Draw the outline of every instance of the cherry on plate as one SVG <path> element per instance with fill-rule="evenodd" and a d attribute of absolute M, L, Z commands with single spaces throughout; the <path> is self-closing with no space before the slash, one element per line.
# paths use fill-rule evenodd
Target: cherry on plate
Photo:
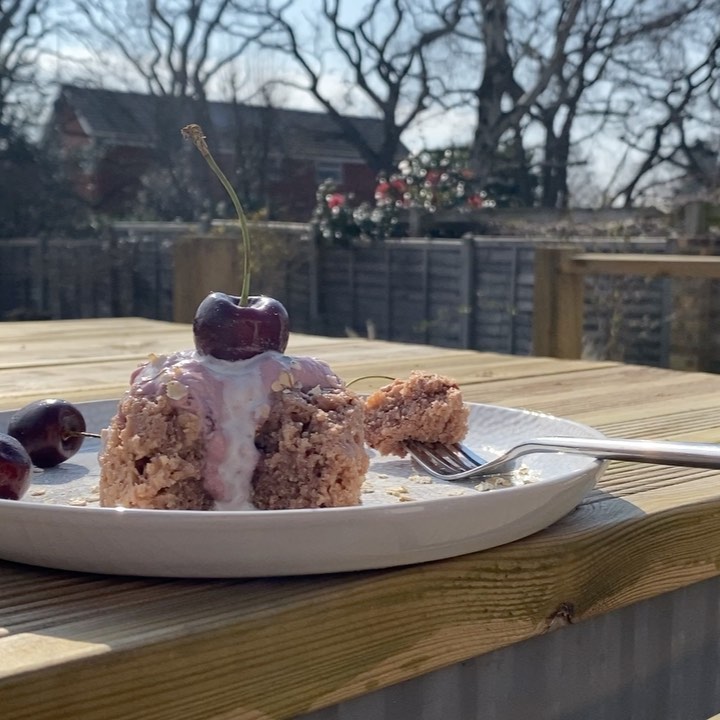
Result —
<path fill-rule="evenodd" d="M 18 440 L 26 450 L 34 465 L 40 468 L 51 468 L 67 460 L 77 453 L 83 442 L 86 425 L 84 417 L 77 407 L 63 399 L 46 399 L 31 403 L 20 409 L 11 417 L 8 427 L 8 434 Z"/>
<path fill-rule="evenodd" d="M 7 434 L 0 433 L 0 499 L 19 500 L 27 490 L 31 482 L 32 462 L 28 454 L 19 441 Z"/>

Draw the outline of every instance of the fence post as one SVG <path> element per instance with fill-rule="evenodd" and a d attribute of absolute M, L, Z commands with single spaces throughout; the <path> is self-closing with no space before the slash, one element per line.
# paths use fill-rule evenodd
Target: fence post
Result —
<path fill-rule="evenodd" d="M 322 317 L 320 308 L 321 304 L 320 295 L 320 274 L 321 253 L 320 242 L 313 232 L 311 233 L 308 242 L 308 295 L 309 309 L 308 316 L 310 324 L 310 330 L 314 333 L 318 333 L 322 331 Z"/>
<path fill-rule="evenodd" d="M 384 281 L 384 292 L 385 296 L 384 301 L 385 323 L 385 339 L 390 340 L 394 340 L 393 329 L 393 297 L 392 274 L 392 260 L 391 251 L 388 245 L 385 245 L 383 249 Z M 371 328 L 368 326 L 368 339 L 375 339 L 375 337 L 371 337 Z"/>
<path fill-rule="evenodd" d="M 567 271 L 569 260 L 576 250 L 565 248 L 546 248 L 536 248 L 535 256 L 534 308 L 533 313 L 533 354 L 570 359 L 580 358 L 582 354 L 583 311 L 584 298 L 583 275 Z"/>
<path fill-rule="evenodd" d="M 423 213 L 418 207 L 411 207 L 408 211 L 408 236 L 411 237 L 419 238 L 423 236 Z"/>
<path fill-rule="evenodd" d="M 52 313 L 51 305 L 49 301 L 49 271 L 48 248 L 49 244 L 47 236 L 43 236 L 38 240 L 39 260 L 35 268 L 37 287 L 37 310 L 41 313 Z"/>
<path fill-rule="evenodd" d="M 709 370 L 712 366 L 712 340 L 714 336 L 713 317 L 713 284 L 711 280 L 695 278 L 674 278 L 670 286 L 671 305 L 668 365 L 671 369 L 691 371 L 700 371 Z M 689 202 L 683 209 L 684 217 L 684 235 L 675 242 L 676 251 L 689 254 L 711 255 L 715 253 L 714 242 L 708 235 L 711 217 L 714 211 L 710 203 L 699 201 Z"/>
<path fill-rule="evenodd" d="M 475 310 L 476 306 L 475 269 L 475 260 L 474 256 L 475 244 L 473 237 L 465 237 L 461 240 L 460 253 L 460 338 L 461 348 L 474 348 Z"/>
<path fill-rule="evenodd" d="M 198 305 L 207 294 L 213 291 L 220 291 L 232 294 L 239 294 L 241 289 L 242 275 L 240 268 L 241 261 L 237 238 L 224 236 L 209 236 L 204 237 L 183 237 L 176 240 L 173 247 L 173 322 L 191 323 Z"/>
<path fill-rule="evenodd" d="M 709 221 L 708 214 L 708 203 L 701 201 L 694 201 L 685 205 L 683 213 L 684 218 L 684 236 L 691 238 L 701 236 L 707 233 Z"/>

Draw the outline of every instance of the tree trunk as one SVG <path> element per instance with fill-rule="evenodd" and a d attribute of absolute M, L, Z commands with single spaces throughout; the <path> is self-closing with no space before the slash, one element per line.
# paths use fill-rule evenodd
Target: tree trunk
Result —
<path fill-rule="evenodd" d="M 485 66 L 482 80 L 475 94 L 477 99 L 477 121 L 470 156 L 470 165 L 481 186 L 487 183 L 495 168 L 500 139 L 507 129 L 504 122 L 502 102 L 505 95 L 517 97 L 520 91 L 513 77 L 513 66 L 507 44 L 508 21 L 506 0 L 480 0 L 483 16 L 483 38 L 485 50 Z"/>

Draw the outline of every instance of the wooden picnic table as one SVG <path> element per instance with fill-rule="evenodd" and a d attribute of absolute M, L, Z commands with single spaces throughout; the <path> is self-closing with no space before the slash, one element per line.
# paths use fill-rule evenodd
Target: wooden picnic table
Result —
<path fill-rule="evenodd" d="M 704 718 L 720 710 L 720 685 L 717 672 L 720 635 L 720 473 L 710 470 L 611 463 L 598 485 L 575 511 L 544 531 L 523 540 L 482 552 L 398 569 L 309 577 L 204 581 L 103 576 L 44 569 L 0 561 L 0 716 L 4 718 L 203 720 L 434 718 Z M 293 335 L 289 351 L 321 357 L 346 379 L 370 375 L 400 376 L 415 368 L 441 372 L 459 380 L 466 400 L 546 411 L 592 425 L 609 435 L 720 442 L 720 376 L 602 362 L 526 357 L 345 338 Z M 0 411 L 51 395 L 76 400 L 115 398 L 125 389 L 131 370 L 149 354 L 192 346 L 190 327 L 136 318 L 0 323 Z M 372 389 L 383 381 L 366 380 L 357 388 Z"/>

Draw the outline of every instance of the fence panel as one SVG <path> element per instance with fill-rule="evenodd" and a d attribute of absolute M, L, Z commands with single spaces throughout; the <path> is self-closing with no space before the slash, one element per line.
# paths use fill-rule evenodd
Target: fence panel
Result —
<path fill-rule="evenodd" d="M 391 274 L 390 291 L 390 326 L 393 339 L 403 342 L 428 344 L 430 336 L 427 320 L 429 316 L 430 298 L 429 293 L 430 271 L 430 249 L 425 245 L 416 245 L 394 247 L 390 253 L 390 270 Z"/>
<path fill-rule="evenodd" d="M 478 237 L 471 240 L 401 239 L 377 247 L 317 248 L 304 236 L 305 226 L 253 223 L 254 248 L 252 292 L 274 295 L 287 306 L 294 331 L 338 335 L 355 334 L 393 340 L 519 354 L 532 353 L 535 247 L 551 243 L 550 239 Z M 0 319 L 136 315 L 165 320 L 177 319 L 173 305 L 176 294 L 175 246 L 179 238 L 202 237 L 201 227 L 179 224 L 121 223 L 101 237 L 81 239 L 24 239 L 0 241 Z M 674 311 L 670 285 L 662 279 L 596 277 L 587 280 L 584 335 L 585 356 L 613 357 L 643 364 L 668 365 L 671 348 L 668 319 Z M 602 237 L 598 239 L 563 239 L 561 244 L 586 250 L 656 252 L 668 248 L 665 238 L 626 240 Z M 706 338 L 713 369 L 720 372 L 720 337 Z M 709 293 L 708 313 L 720 323 L 720 293 Z M 215 224 L 213 235 L 238 232 L 234 224 Z"/>
<path fill-rule="evenodd" d="M 527 354 L 531 351 L 531 339 L 526 332 L 532 325 L 533 303 L 532 298 L 533 276 L 533 255 L 530 242 L 522 241 L 499 240 L 494 243 L 476 240 L 477 290 L 477 307 L 475 334 L 479 349 L 497 352 Z"/>
<path fill-rule="evenodd" d="M 42 273 L 42 247 L 40 242 L 33 238 L 19 238 L 0 241 L 0 319 L 41 319 L 47 317 L 43 311 L 44 301 L 44 281 Z"/>

